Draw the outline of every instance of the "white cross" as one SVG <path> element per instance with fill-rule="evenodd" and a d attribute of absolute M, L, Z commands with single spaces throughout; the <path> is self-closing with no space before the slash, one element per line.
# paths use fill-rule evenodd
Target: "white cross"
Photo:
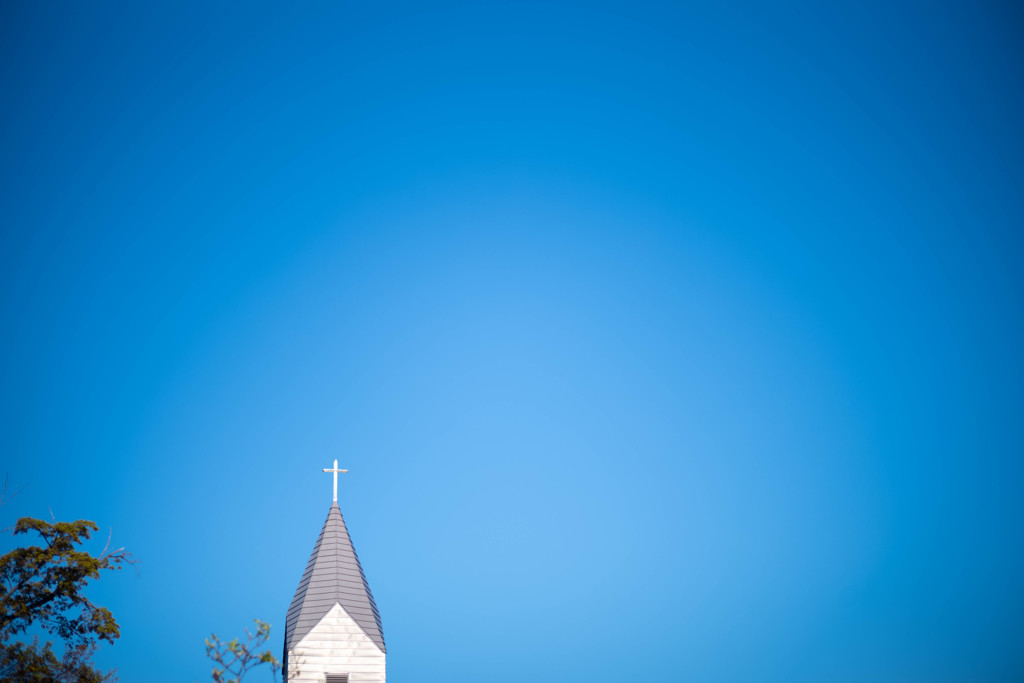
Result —
<path fill-rule="evenodd" d="M 347 473 L 348 469 L 339 469 L 337 459 L 335 459 L 333 469 L 324 468 L 322 472 L 329 472 L 333 473 L 333 501 L 337 502 L 337 491 L 338 473 Z"/>

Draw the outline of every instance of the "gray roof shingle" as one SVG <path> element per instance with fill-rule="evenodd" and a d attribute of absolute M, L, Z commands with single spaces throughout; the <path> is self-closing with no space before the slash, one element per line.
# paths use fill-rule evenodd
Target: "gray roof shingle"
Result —
<path fill-rule="evenodd" d="M 379 613 L 336 501 L 331 507 L 287 614 L 285 637 L 285 651 L 289 651 L 304 637 L 335 604 L 340 604 L 382 652 L 386 652 Z"/>

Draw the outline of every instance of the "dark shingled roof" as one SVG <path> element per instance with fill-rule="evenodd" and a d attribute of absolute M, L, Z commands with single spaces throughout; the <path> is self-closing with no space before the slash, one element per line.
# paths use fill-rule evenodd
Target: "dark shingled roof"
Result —
<path fill-rule="evenodd" d="M 336 604 L 340 604 L 373 642 L 385 653 L 380 616 L 336 501 L 331 507 L 287 614 L 285 638 L 285 652 L 291 650 L 320 620 Z"/>

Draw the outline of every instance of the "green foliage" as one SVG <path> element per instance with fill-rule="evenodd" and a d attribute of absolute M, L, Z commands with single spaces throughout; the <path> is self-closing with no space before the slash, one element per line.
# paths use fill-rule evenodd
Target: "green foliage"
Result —
<path fill-rule="evenodd" d="M 52 643 L 46 642 L 41 647 L 36 637 L 30 645 L 18 642 L 0 647 L 0 679 L 44 683 L 104 683 L 115 679 L 113 670 L 105 674 L 91 666 L 89 662 L 96 648 L 95 644 L 83 644 L 67 649 L 60 660 L 52 650 Z"/>
<path fill-rule="evenodd" d="M 58 522 L 51 523 L 31 518 L 22 518 L 15 524 L 14 535 L 35 532 L 43 544 L 18 548 L 0 557 L 0 655 L 5 665 L 3 672 L 12 667 L 21 673 L 15 680 L 69 680 L 99 681 L 108 678 L 86 664 L 100 641 L 112 642 L 120 636 L 119 628 L 110 611 L 91 602 L 81 593 L 89 581 L 99 579 L 103 570 L 115 570 L 132 561 L 123 548 L 110 552 L 106 549 L 96 556 L 78 548 L 99 528 L 92 521 Z M 40 647 L 37 641 L 30 645 L 6 642 L 35 624 L 66 641 L 64 659 L 57 659 L 49 642 Z"/>
<path fill-rule="evenodd" d="M 275 678 L 281 667 L 281 663 L 269 650 L 257 651 L 269 639 L 270 624 L 256 619 L 257 629 L 254 633 L 246 629 L 247 640 L 243 643 L 238 638 L 224 643 L 214 633 L 205 641 L 207 654 L 215 663 L 212 673 L 214 683 L 238 683 L 252 668 L 264 663 L 270 664 Z"/>
<path fill-rule="evenodd" d="M 85 542 L 98 527 L 92 521 L 58 522 L 52 523 L 30 518 L 20 518 L 15 526 L 14 535 L 37 532 L 44 545 L 18 548 L 0 557 L 0 642 L 5 642 L 12 636 L 25 631 L 33 622 L 70 643 L 72 647 L 93 642 L 97 639 L 112 643 L 120 635 L 118 626 L 109 610 L 92 604 L 81 592 L 89 581 L 98 579 L 102 570 L 120 569 L 130 558 L 123 550 L 92 555 L 75 547 Z"/>

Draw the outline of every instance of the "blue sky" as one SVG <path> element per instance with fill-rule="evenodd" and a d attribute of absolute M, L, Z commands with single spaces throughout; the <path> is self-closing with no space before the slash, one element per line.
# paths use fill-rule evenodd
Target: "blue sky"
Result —
<path fill-rule="evenodd" d="M 5 3 L 1 11 L 0 418 L 4 469 L 21 492 L 4 515 L 93 519 L 140 560 L 136 570 L 102 579 L 92 595 L 115 612 L 124 636 L 100 656 L 127 681 L 208 681 L 203 637 L 236 635 L 256 616 L 271 621 L 278 652 L 285 612 L 330 504 L 330 461 L 352 470 L 340 483 L 340 504 L 381 610 L 393 681 L 668 681 L 1019 681 L 1024 601 L 1024 320 L 1020 12 L 1010 3 L 438 3 L 370 8 L 352 3 L 234 4 Z"/>

